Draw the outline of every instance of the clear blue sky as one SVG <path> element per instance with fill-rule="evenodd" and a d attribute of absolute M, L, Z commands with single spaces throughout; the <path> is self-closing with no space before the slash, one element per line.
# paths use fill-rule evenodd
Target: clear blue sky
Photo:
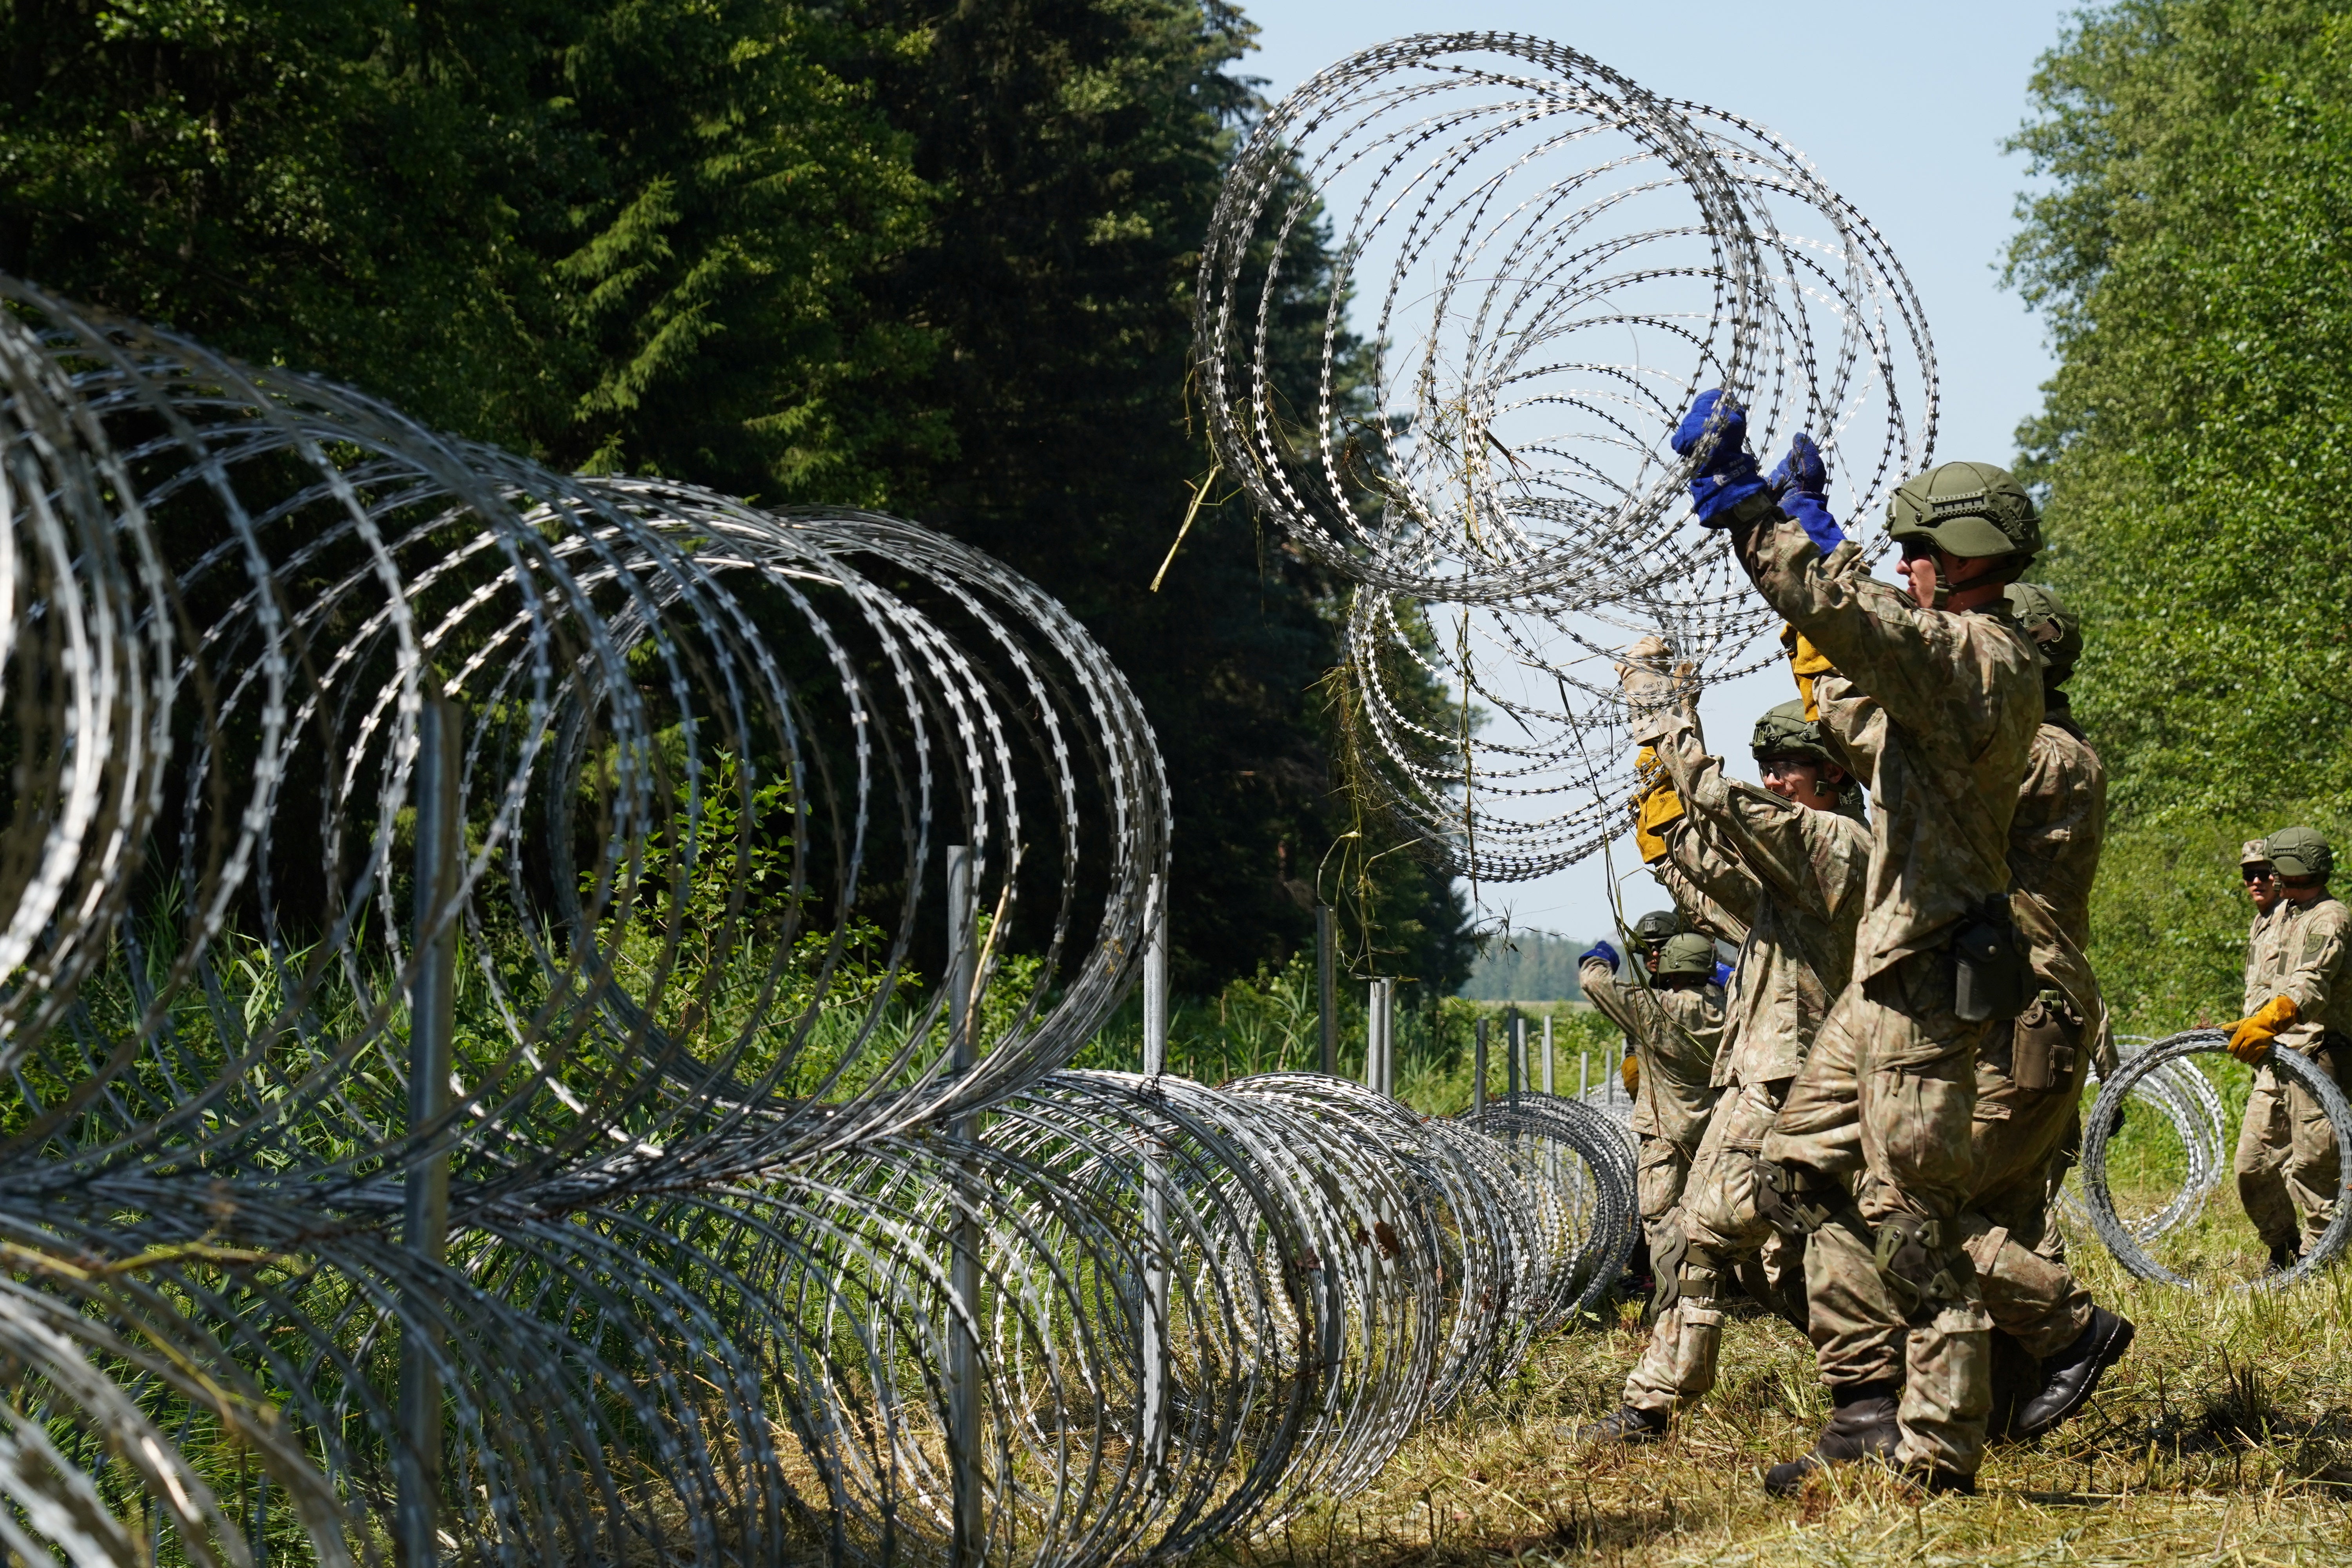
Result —
<path fill-rule="evenodd" d="M 1242 67 L 1277 98 L 1323 67 L 1371 44 L 1416 32 L 1486 30 L 1532 33 L 1577 48 L 1660 94 L 1701 101 L 1769 126 L 1806 153 L 1825 181 L 1872 217 L 1903 262 L 1928 314 L 1943 389 L 1937 457 L 2011 462 L 2017 423 L 2034 411 L 2052 364 L 2038 320 L 1999 284 L 2000 262 L 2025 178 L 2022 162 L 2000 149 L 2027 116 L 2027 86 L 2040 55 L 2055 45 L 2077 7 L 2010 0 L 1935 5 L 1893 0 L 1876 3 L 1537 5 L 1526 0 L 1464 0 L 1412 6 L 1394 0 L 1242 0 L 1259 29 L 1259 48 Z M 1597 858 L 1541 881 L 1479 889 L 1488 916 L 1509 910 L 1515 922 L 1579 934 L 1601 932 L 1607 920 L 1601 861 Z M 1745 736 L 1758 711 L 1793 694 L 1783 675 L 1769 673 L 1713 690 L 1702 706 L 1712 742 L 1747 777 Z M 1664 903 L 1654 881 L 1638 872 L 1622 883 L 1630 914 Z M 1620 877 L 1638 862 L 1623 841 L 1615 853 Z"/>

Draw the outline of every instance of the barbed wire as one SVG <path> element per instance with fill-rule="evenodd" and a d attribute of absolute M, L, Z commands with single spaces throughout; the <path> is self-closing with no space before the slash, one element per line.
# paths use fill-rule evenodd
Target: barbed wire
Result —
<path fill-rule="evenodd" d="M 1 281 L 0 717 L 16 753 L 0 850 L 7 951 L 0 1052 L 17 1091 L 0 1118 L 0 1341 L 10 1352 L 6 1545 L 85 1563 L 444 1558 L 523 1563 L 668 1559 L 1101 1563 L 1182 1550 L 1367 1484 L 1419 1422 L 1483 1386 L 1613 1283 L 1633 1235 L 1631 1162 L 1594 1112 L 1533 1095 L 1471 1121 L 1430 1121 L 1339 1079 L 1289 1075 L 1225 1086 L 1067 1069 L 1133 984 L 1168 875 L 1168 795 L 1155 742 L 1129 686 L 1066 609 L 986 556 L 901 520 L 835 509 L 770 511 L 666 480 L 569 475 L 429 431 L 379 402 Z"/>
<path fill-rule="evenodd" d="M 1706 447 L 1678 457 L 1667 438 L 1698 391 L 1721 385 L 1748 409 L 1748 440 L 1768 464 L 1801 431 L 1818 442 L 1832 476 L 1832 509 L 1874 554 L 1885 542 L 1875 519 L 1896 483 L 1926 466 L 1935 440 L 1937 376 L 1924 312 L 1885 237 L 1779 136 L 1725 111 L 1654 95 L 1577 51 L 1520 34 L 1456 33 L 1401 38 L 1331 66 L 1282 100 L 1255 128 L 1222 192 L 1202 258 L 1195 325 L 1196 370 L 1219 462 L 1305 553 L 1354 580 L 1346 706 L 1360 781 L 1451 870 L 1481 880 L 1526 880 L 1578 861 L 1615 833 L 1633 773 L 1612 658 L 1643 633 L 1664 635 L 1696 688 L 1730 679 L 1778 655 L 1754 647 L 1771 624 L 1716 535 L 1689 517 L 1685 489 Z M 1320 342 L 1312 384 L 1285 383 L 1301 341 Z M 1328 276 L 1306 267 L 1300 242 L 1327 237 Z M 1444 727 L 1430 721 L 1434 693 L 1454 708 Z"/>

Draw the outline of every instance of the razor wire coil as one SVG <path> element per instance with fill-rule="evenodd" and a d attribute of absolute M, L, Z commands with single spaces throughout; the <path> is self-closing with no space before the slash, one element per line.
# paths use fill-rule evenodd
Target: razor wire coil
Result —
<path fill-rule="evenodd" d="M 0 281 L 0 715 L 21 758 L 0 838 L 11 969 L 0 994 L 0 1052 L 20 1092 L 0 1129 L 0 1313 L 20 1447 L 5 1544 L 90 1563 L 143 1560 L 167 1530 L 191 1562 L 238 1564 L 292 1549 L 331 1563 L 377 1552 L 419 1464 L 404 1401 L 421 1375 L 440 1394 L 432 1516 L 451 1556 L 511 1564 L 627 1559 L 946 1561 L 968 1517 L 990 1556 L 1069 1564 L 1175 1553 L 1367 1483 L 1417 1423 L 1488 1382 L 1612 1281 L 1633 1238 L 1631 1163 L 1591 1112 L 1533 1095 L 1474 1122 L 1426 1121 L 1349 1084 L 1297 1074 L 1225 1086 L 1066 1069 L 1132 983 L 1167 868 L 1168 800 L 1155 741 L 1126 682 L 1066 609 L 983 555 L 910 523 L 839 509 L 772 511 L 665 481 L 563 474 L 425 430 L 381 403 Z M 435 702 L 463 713 L 457 893 L 425 898 L 415 865 L 422 715 Z M 453 942 L 461 968 L 445 1111 L 411 1115 L 412 994 L 433 944 Z M 974 871 L 973 1066 L 955 1068 L 940 905 L 948 844 L 969 847 Z M 445 1256 L 402 1233 L 410 1184 L 446 1169 L 451 1197 Z"/>
<path fill-rule="evenodd" d="M 2180 1145 L 2183 1166 L 2178 1189 L 2164 1204 L 2123 1224 L 2138 1243 L 2150 1243 L 2192 1221 L 2229 1173 L 2228 1118 L 2217 1089 L 2192 1060 L 2179 1058 L 2157 1067 L 2133 1082 L 2127 1100 L 2163 1118 Z M 2059 1214 L 2071 1223 L 2086 1224 L 2092 1218 L 2081 1194 L 2079 1179 L 2069 1179 L 2055 1198 Z M 2156 1043 L 2146 1037 L 2117 1037 L 2117 1044 L 2130 1058 Z M 2100 1081 L 2095 1067 L 2091 1071 L 2092 1082 Z"/>
<path fill-rule="evenodd" d="M 2101 1089 L 2086 1128 L 2081 1160 L 2084 1201 L 2099 1238 L 2128 1271 L 2140 1279 L 2187 1289 L 2200 1289 L 2200 1283 L 2171 1269 L 2149 1255 L 2139 1237 L 2117 1215 L 2106 1166 L 2108 1145 L 2120 1111 L 2140 1083 L 2173 1064 L 2186 1065 L 2194 1056 L 2227 1050 L 2227 1031 L 2197 1028 L 2159 1040 L 2126 1060 Z M 2272 1072 L 2312 1095 L 2327 1117 L 2340 1148 L 2352 1148 L 2352 1106 L 2326 1069 L 2297 1050 L 2273 1047 L 2265 1062 Z M 2331 1264 L 2352 1237 L 2352 1210 L 2339 1204 L 2326 1228 L 2306 1247 L 2293 1267 L 2261 1275 L 2237 1287 L 2248 1290 L 2275 1290 L 2295 1284 Z"/>
<path fill-rule="evenodd" d="M 1725 386 L 1747 409 L 1753 447 L 1768 465 L 1800 430 L 1818 441 L 1838 488 L 1832 507 L 1868 551 L 1884 544 L 1869 521 L 1934 449 L 1937 375 L 1924 312 L 1885 237 L 1782 139 L 1723 110 L 1657 96 L 1577 51 L 1520 34 L 1454 33 L 1400 38 L 1333 65 L 1284 99 L 1255 127 L 1222 191 L 1201 265 L 1193 353 L 1218 463 L 1302 552 L 1354 581 L 1343 710 L 1356 778 L 1454 871 L 1482 880 L 1519 881 L 1576 862 L 1618 831 L 1632 762 L 1612 664 L 1621 647 L 1647 632 L 1664 636 L 1696 688 L 1777 658 L 1750 651 L 1771 617 L 1756 604 L 1721 538 L 1688 517 L 1685 487 L 1713 437 L 1685 458 L 1667 437 L 1699 390 Z M 1313 383 L 1285 384 L 1276 350 L 1317 333 L 1322 348 Z M 1329 275 L 1303 274 L 1294 258 L 1300 235 L 1329 228 Z M 1459 710 L 1442 726 L 1419 716 L 1433 685 Z M 1350 299 L 1365 301 L 1362 336 L 1347 318 Z"/>

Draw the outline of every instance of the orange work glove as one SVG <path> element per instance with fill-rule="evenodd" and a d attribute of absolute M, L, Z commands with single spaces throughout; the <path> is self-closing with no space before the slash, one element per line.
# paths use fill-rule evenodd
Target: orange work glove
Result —
<path fill-rule="evenodd" d="M 2278 994 L 2255 1013 L 2226 1026 L 2231 1031 L 2227 1047 L 2233 1058 L 2250 1066 L 2258 1065 L 2270 1050 L 2277 1032 L 2295 1022 L 2299 1011 L 2292 997 Z"/>
<path fill-rule="evenodd" d="M 1629 1053 L 1622 1060 L 1621 1066 L 1621 1078 L 1629 1097 L 1636 1095 L 1638 1091 L 1639 1075 L 1638 1059 Z"/>
<path fill-rule="evenodd" d="M 1815 677 L 1834 670 L 1833 664 L 1791 626 L 1784 624 L 1780 636 L 1781 644 L 1789 652 L 1790 666 L 1799 693 L 1804 703 L 1804 716 L 1809 722 L 1819 720 L 1818 703 L 1814 692 Z"/>

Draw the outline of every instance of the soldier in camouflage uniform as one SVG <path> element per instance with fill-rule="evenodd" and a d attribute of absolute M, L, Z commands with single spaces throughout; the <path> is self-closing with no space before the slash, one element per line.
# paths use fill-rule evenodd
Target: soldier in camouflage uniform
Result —
<path fill-rule="evenodd" d="M 1757 723 L 1750 747 L 1767 783 L 1760 787 L 1727 778 L 1720 759 L 1708 754 L 1696 717 L 1661 671 L 1665 647 L 1654 637 L 1636 644 L 1621 668 L 1637 742 L 1653 747 L 1682 804 L 1682 816 L 1664 835 L 1671 861 L 1691 878 L 1751 910 L 1752 930 L 1740 950 L 1714 1084 L 1720 1094 L 1694 1161 L 1681 1211 L 1684 1258 L 1645 1352 L 1626 1382 L 1622 1409 L 1578 1435 L 1586 1439 L 1644 1442 L 1665 1430 L 1671 1414 L 1699 1400 L 1715 1384 L 1726 1285 L 1738 1269 L 1759 1298 L 1771 1299 L 1803 1324 L 1801 1284 L 1759 1265 L 1790 1249 L 1760 1212 L 1759 1151 L 1832 1001 L 1847 984 L 1869 854 L 1867 828 L 1843 810 L 1845 775 L 1796 702 L 1776 708 Z M 1795 1286 L 1793 1310 L 1781 1291 Z"/>
<path fill-rule="evenodd" d="M 2079 1107 L 2085 1072 L 2095 1057 L 2105 1072 L 2114 1068 L 2112 1032 L 2088 960 L 2089 905 L 2107 816 L 2105 766 L 2074 718 L 2063 687 L 2083 650 L 2079 622 L 2049 588 L 2022 583 L 2008 590 L 2009 604 L 2042 654 L 2044 708 L 2010 832 L 2011 913 L 2028 947 L 2039 993 L 2012 1024 L 1996 1029 L 1978 1065 L 1978 1105 L 1972 1125 L 1977 1187 L 1961 1228 L 1993 1324 L 2038 1363 L 2035 1389 L 2018 1404 L 2006 1429 L 2019 1437 L 2038 1436 L 2077 1412 L 2134 1338 L 2130 1321 L 2095 1304 L 2070 1270 L 2048 1212 L 2051 1196 L 2079 1143 Z"/>
<path fill-rule="evenodd" d="M 2318 1100 L 2268 1066 L 2273 1049 L 2300 1050 L 2321 1064 L 2340 1086 L 2347 1080 L 2352 1040 L 2336 1026 L 2352 1006 L 2345 997 L 2347 930 L 2352 914 L 2328 893 L 2333 847 L 2310 826 L 2294 826 L 2272 834 L 2264 844 L 2277 879 L 2278 900 L 2267 915 L 2258 918 L 2250 947 L 2244 1003 L 2249 1015 L 2231 1025 L 2230 1052 L 2256 1069 L 2234 1160 L 2241 1201 L 2268 1247 L 2274 1269 L 2294 1267 L 2305 1239 L 2315 1239 L 2331 1224 L 2341 1183 L 2341 1162 L 2333 1130 Z"/>
<path fill-rule="evenodd" d="M 1630 1046 L 1634 1099 L 1631 1125 L 1638 1140 L 1636 1168 L 1639 1203 L 1654 1267 L 1679 1253 L 1677 1206 L 1715 1096 L 1710 1079 L 1724 1026 L 1724 994 L 1714 979 L 1716 958 L 1713 941 L 1698 932 L 1685 932 L 1667 938 L 1650 963 L 1651 984 L 1619 978 L 1617 954 L 1605 942 L 1580 955 L 1580 981 L 1586 1001 L 1625 1032 Z"/>
<path fill-rule="evenodd" d="M 2009 913 L 2009 833 L 2042 711 L 2041 658 L 2002 596 L 2041 548 L 2038 516 L 2015 479 L 1990 465 L 1949 463 L 1906 481 L 1889 502 L 1890 532 L 1903 550 L 1907 592 L 1860 574 L 1853 545 L 1829 540 L 1777 502 L 1745 447 L 1744 416 L 1712 393 L 1700 398 L 1675 434 L 1676 449 L 1700 458 L 1691 487 L 1701 522 L 1728 529 L 1736 553 L 1761 595 L 1837 672 L 1815 678 L 1823 728 L 1868 781 L 1874 821 L 1852 983 L 1833 1004 L 1763 1152 L 1787 1173 L 1778 1194 L 1786 1220 L 1810 1228 L 1806 1275 L 1811 1330 L 1834 1415 L 1811 1453 L 1769 1473 L 1768 1489 L 1788 1492 L 1827 1462 L 1885 1457 L 1931 1489 L 1973 1490 L 1990 1407 L 1988 1319 L 1959 1224 L 1976 1192 L 1972 1141 L 1977 1063 L 1993 1027 L 2023 1008 L 2027 969 Z"/>

